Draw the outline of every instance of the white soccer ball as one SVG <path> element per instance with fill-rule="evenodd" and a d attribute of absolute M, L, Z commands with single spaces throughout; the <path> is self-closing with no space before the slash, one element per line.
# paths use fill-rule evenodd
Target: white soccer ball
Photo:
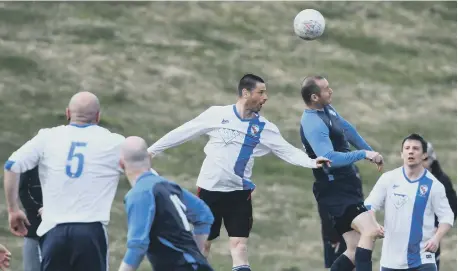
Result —
<path fill-rule="evenodd" d="M 321 36 L 325 29 L 325 19 L 319 11 L 312 9 L 305 9 L 298 13 L 294 19 L 294 31 L 296 35 L 302 39 L 307 40 L 314 40 Z"/>

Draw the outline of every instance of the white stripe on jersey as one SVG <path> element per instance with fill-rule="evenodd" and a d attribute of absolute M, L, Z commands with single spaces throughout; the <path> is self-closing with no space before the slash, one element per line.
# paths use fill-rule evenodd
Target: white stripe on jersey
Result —
<path fill-rule="evenodd" d="M 197 117 L 168 133 L 151 146 L 148 151 L 154 155 L 167 149 L 181 144 L 198 136 L 206 134 L 210 137 L 204 149 L 206 155 L 197 182 L 198 186 L 207 190 L 218 191 L 230 191 L 255 188 L 250 179 L 254 162 L 254 157 L 259 157 L 267 154 L 271 151 L 280 158 L 292 164 L 309 168 L 316 168 L 315 161 L 309 158 L 305 152 L 289 144 L 281 135 L 277 127 L 262 116 L 247 120 L 240 117 L 236 110 L 235 105 L 212 106 Z"/>
<path fill-rule="evenodd" d="M 40 237 L 59 223 L 82 222 L 101 222 L 108 225 L 110 217 L 110 210 L 116 191 L 120 175 L 122 171 L 119 166 L 120 146 L 124 139 L 121 135 L 113 133 L 106 129 L 96 125 L 63 125 L 53 128 L 40 130 L 38 134 L 10 156 L 6 166 L 14 172 L 21 173 L 33 168 L 38 164 L 40 181 L 42 186 L 43 200 L 43 206 L 42 222 L 36 232 Z"/>
<path fill-rule="evenodd" d="M 453 225 L 454 219 L 454 215 L 447 200 L 444 187 L 430 172 L 425 169 L 425 173 L 418 180 L 409 180 L 404 172 L 404 168 L 400 167 L 388 172 L 384 173 L 379 179 L 368 197 L 365 201 L 366 206 L 371 209 L 376 210 L 385 209 L 384 219 L 385 237 L 383 241 L 381 264 L 382 267 L 395 269 L 404 269 L 413 268 L 426 263 L 435 263 L 435 255 L 424 250 L 425 245 L 428 240 L 433 237 L 435 230 L 434 224 L 435 220 L 435 213 L 438 217 L 440 223 L 445 223 Z"/>

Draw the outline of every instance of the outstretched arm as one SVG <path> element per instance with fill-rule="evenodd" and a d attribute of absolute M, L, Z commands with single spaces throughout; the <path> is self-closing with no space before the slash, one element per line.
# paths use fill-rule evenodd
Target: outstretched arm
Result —
<path fill-rule="evenodd" d="M 274 126 L 273 129 L 265 130 L 263 133 L 262 144 L 266 146 L 277 156 L 283 160 L 291 164 L 308 168 L 313 168 L 322 167 L 323 163 L 325 163 L 329 160 L 320 158 L 315 159 L 311 159 L 304 151 L 295 147 L 285 140 L 276 126 Z"/>
<path fill-rule="evenodd" d="M 195 118 L 187 122 L 171 131 L 165 135 L 148 148 L 148 152 L 154 156 L 155 155 L 169 148 L 177 146 L 195 138 L 208 132 L 213 128 L 209 124 L 209 123 L 213 117 L 214 108 L 211 107 L 205 111 Z"/>

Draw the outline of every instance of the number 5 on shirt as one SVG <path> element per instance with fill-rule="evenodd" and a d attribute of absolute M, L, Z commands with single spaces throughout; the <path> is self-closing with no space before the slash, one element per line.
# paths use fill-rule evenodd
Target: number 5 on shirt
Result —
<path fill-rule="evenodd" d="M 72 142 L 71 145 L 68 155 L 67 159 L 66 170 L 66 174 L 71 178 L 79 178 L 81 175 L 83 170 L 84 164 L 84 156 L 80 151 L 78 148 L 87 146 L 87 143 L 83 142 Z M 77 160 L 77 165 L 76 172 L 72 172 L 72 164 L 75 159 Z"/>

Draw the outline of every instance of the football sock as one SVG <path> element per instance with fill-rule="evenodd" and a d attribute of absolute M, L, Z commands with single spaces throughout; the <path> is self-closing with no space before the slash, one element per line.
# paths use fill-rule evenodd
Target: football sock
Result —
<path fill-rule="evenodd" d="M 250 266 L 248 265 L 241 265 L 239 266 L 234 267 L 233 266 L 232 271 L 251 271 Z"/>
<path fill-rule="evenodd" d="M 355 266 L 352 262 L 345 254 L 341 254 L 334 262 L 331 267 L 330 270 L 331 271 L 352 271 L 355 267 Z"/>
<path fill-rule="evenodd" d="M 370 250 L 359 247 L 356 248 L 355 259 L 356 271 L 372 271 L 372 263 L 371 259 L 372 255 L 372 251 Z"/>

